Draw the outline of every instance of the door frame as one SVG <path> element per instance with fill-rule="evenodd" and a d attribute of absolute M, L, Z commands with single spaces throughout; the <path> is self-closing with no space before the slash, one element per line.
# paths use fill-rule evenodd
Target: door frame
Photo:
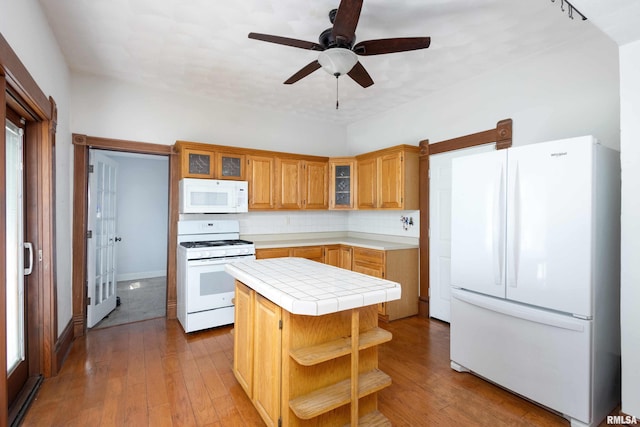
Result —
<path fill-rule="evenodd" d="M 20 396 L 9 414 L 6 375 L 0 377 L 0 422 L 19 417 L 32 398 L 42 378 L 56 375 L 71 343 L 68 327 L 59 335 L 57 324 L 57 302 L 55 242 L 55 136 L 57 125 L 57 107 L 53 98 L 46 96 L 4 37 L 0 33 L 0 118 L 4 122 L 7 117 L 7 107 L 11 108 L 23 117 L 26 122 L 24 145 L 25 151 L 25 173 L 29 178 L 25 184 L 25 202 L 27 207 L 25 239 L 32 242 L 38 254 L 33 271 L 27 282 L 30 294 L 27 308 L 29 327 L 33 329 L 28 334 L 29 377 L 37 380 L 27 382 L 28 389 Z M 0 269 L 0 330 L 6 330 L 6 278 L 4 269 Z M 3 207 L 0 211 L 0 262 L 6 261 L 6 214 L 4 210 L 4 201 L 0 200 Z M 0 149 L 0 190 L 5 188 L 5 150 Z M 6 342 L 3 338 L 0 342 L 0 365 L 6 366 Z M 1 132 L 0 146 L 5 147 L 5 133 Z"/>
<path fill-rule="evenodd" d="M 168 220 L 167 259 L 166 315 L 167 319 L 175 319 L 177 314 L 176 269 L 178 204 L 178 173 L 180 166 L 178 157 L 172 146 L 166 145 L 124 140 L 96 137 L 73 133 L 72 138 L 74 149 L 72 250 L 73 255 L 72 288 L 73 314 L 72 318 L 74 338 L 85 335 L 87 330 L 87 310 L 86 306 L 87 296 L 87 252 L 86 235 L 88 220 L 88 182 L 89 148 L 142 154 L 162 155 L 169 157 L 168 186 L 169 191 L 168 196 L 169 205 Z"/>
<path fill-rule="evenodd" d="M 429 219 L 429 201 L 430 191 L 429 168 L 429 159 L 430 155 L 496 142 L 496 150 L 512 147 L 512 119 L 505 119 L 498 122 L 495 128 L 484 131 L 431 144 L 428 139 L 420 142 L 419 173 L 419 181 L 420 195 L 419 199 L 420 215 L 420 281 L 419 304 L 419 316 L 429 318 L 429 276 L 430 272 L 429 257 L 429 246 L 430 242 L 429 233 L 430 228 Z"/>

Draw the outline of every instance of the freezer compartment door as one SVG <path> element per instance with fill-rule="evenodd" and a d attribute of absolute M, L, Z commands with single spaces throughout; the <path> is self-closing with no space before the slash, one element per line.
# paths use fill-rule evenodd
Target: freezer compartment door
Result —
<path fill-rule="evenodd" d="M 535 309 L 506 301 L 454 289 L 452 290 L 450 347 L 452 361 L 489 380 L 558 412 L 587 424 L 591 422 L 591 353 L 592 321 L 579 319 Z"/>
<path fill-rule="evenodd" d="M 506 208 L 507 150 L 497 150 L 491 152 L 457 158 L 452 160 L 451 237 L 451 284 L 453 288 L 461 288 L 499 297 L 505 297 L 505 267 L 504 263 L 506 238 Z"/>
<path fill-rule="evenodd" d="M 535 144 L 510 149 L 508 154 L 507 227 L 507 283 L 506 292 L 507 298 L 529 304 L 588 317 L 592 316 L 592 279 L 591 275 L 593 196 L 593 165 L 594 141 L 592 137 L 581 137 L 547 143 Z"/>

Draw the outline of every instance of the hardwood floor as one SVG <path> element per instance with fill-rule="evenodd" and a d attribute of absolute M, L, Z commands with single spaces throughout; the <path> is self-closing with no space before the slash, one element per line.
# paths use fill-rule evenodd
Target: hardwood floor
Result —
<path fill-rule="evenodd" d="M 23 426 L 109 426 L 116 425 L 139 426 L 262 426 L 262 421 L 232 373 L 233 340 L 231 326 L 185 335 L 177 321 L 162 318 L 90 331 L 86 336 L 75 341 L 70 354 L 58 376 L 45 380 L 24 421 Z M 414 317 L 382 325 L 393 333 L 392 341 L 381 346 L 379 354 L 380 368 L 392 377 L 393 385 L 379 393 L 379 409 L 396 426 L 569 426 L 568 421 L 504 390 L 469 374 L 460 374 L 449 368 L 449 325 L 436 321 Z"/>

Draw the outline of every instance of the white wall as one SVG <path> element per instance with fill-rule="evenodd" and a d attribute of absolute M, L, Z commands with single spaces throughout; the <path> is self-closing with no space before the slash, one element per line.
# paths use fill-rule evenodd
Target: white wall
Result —
<path fill-rule="evenodd" d="M 57 105 L 58 115 L 56 142 L 56 246 L 57 270 L 58 333 L 62 333 L 72 316 L 71 277 L 71 217 L 72 201 L 70 189 L 72 172 L 69 166 L 72 156 L 69 120 L 70 112 L 70 76 L 68 68 L 37 0 L 0 0 L 0 31 L 46 96 L 52 96 Z"/>
<path fill-rule="evenodd" d="M 513 145 L 519 145 L 593 133 L 603 144 L 619 149 L 619 82 L 617 45 L 593 27 L 587 32 L 588 37 L 558 43 L 543 54 L 534 56 L 515 64 L 498 67 L 490 73 L 478 76 L 470 81 L 462 82 L 453 88 L 445 89 L 428 97 L 400 106 L 389 112 L 348 125 L 349 150 L 354 154 L 395 144 L 417 144 L 426 138 L 432 143 L 489 129 L 502 119 L 513 118 Z"/>
<path fill-rule="evenodd" d="M 172 145 L 177 140 L 181 140 L 314 155 L 346 155 L 346 132 L 344 127 L 318 121 L 308 120 L 288 114 L 247 108 L 200 97 L 156 90 L 115 80 L 74 73 L 72 80 L 72 132 L 96 136 Z"/>
<path fill-rule="evenodd" d="M 117 215 L 116 234 L 123 239 L 116 244 L 117 252 L 117 281 L 165 276 L 167 266 L 168 198 L 168 158 L 164 156 L 124 156 L 113 153 L 108 156 L 118 163 L 117 190 L 117 197 L 116 201 Z"/>
<path fill-rule="evenodd" d="M 638 259 L 640 252 L 640 190 L 640 61 L 640 40 L 620 47 L 621 103 L 621 153 L 622 175 L 621 270 L 621 307 L 622 369 L 622 412 L 640 417 L 640 344 L 640 266 Z"/>

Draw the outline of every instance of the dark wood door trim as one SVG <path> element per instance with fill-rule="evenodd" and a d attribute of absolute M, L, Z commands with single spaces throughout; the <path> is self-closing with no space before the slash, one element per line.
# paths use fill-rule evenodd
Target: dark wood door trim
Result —
<path fill-rule="evenodd" d="M 57 299 L 55 269 L 55 169 L 55 156 L 56 107 L 54 100 L 44 94 L 26 68 L 0 33 L 0 118 L 6 119 L 6 111 L 9 106 L 23 116 L 26 122 L 25 141 L 25 167 L 27 179 L 25 186 L 25 196 L 28 209 L 26 220 L 27 233 L 24 237 L 33 243 L 36 253 L 32 275 L 28 278 L 29 296 L 27 327 L 32 329 L 29 333 L 29 375 L 34 377 L 55 375 L 58 369 L 56 349 L 64 351 L 57 343 Z M 0 201 L 0 264 L 6 260 L 5 201 L 4 196 Z M 6 374 L 0 382 L 0 420 L 8 420 L 9 415 L 6 388 Z M 5 184 L 5 135 L 3 131 L 0 141 L 0 191 L 4 195 Z M 6 301 L 3 290 L 0 294 L 0 330 L 6 330 Z M 0 342 L 0 364 L 6 367 L 6 343 L 3 338 Z M 0 269 L 0 283 L 7 284 L 4 269 Z M 34 381 L 35 387 L 40 382 Z"/>
<path fill-rule="evenodd" d="M 79 134 L 73 134 L 72 138 L 74 146 L 73 203 L 73 240 L 72 244 L 73 258 L 72 287 L 73 319 L 73 333 L 74 337 L 84 336 L 87 328 L 86 315 L 86 301 L 87 297 L 86 284 L 86 265 L 87 257 L 86 238 L 88 207 L 88 173 L 89 149 L 93 148 L 142 154 L 149 154 L 169 156 L 169 177 L 167 185 L 169 189 L 168 202 L 169 200 L 167 262 L 167 318 L 172 319 L 176 318 L 177 312 L 176 299 L 177 295 L 176 282 L 176 251 L 178 210 L 178 187 L 177 183 L 179 167 L 179 161 L 173 150 L 173 146 L 115 139 L 95 137 Z"/>
<path fill-rule="evenodd" d="M 509 148 L 512 144 L 512 119 L 506 119 L 498 122 L 495 128 L 480 132 L 431 144 L 426 140 L 420 141 L 420 154 L 419 171 L 420 193 L 419 203 L 420 207 L 420 275 L 419 312 L 424 318 L 429 316 L 429 212 L 429 193 L 430 189 L 429 174 L 429 156 L 435 154 L 487 144 L 496 142 L 496 149 Z"/>
<path fill-rule="evenodd" d="M 3 85 L 3 90 L 8 86 L 13 90 L 28 109 L 33 110 L 40 119 L 45 121 L 51 119 L 51 109 L 50 100 L 40 88 L 8 43 L 4 37 L 0 33 L 0 66 L 5 77 L 7 85 Z M 2 105 L 7 105 L 5 100 Z"/>

